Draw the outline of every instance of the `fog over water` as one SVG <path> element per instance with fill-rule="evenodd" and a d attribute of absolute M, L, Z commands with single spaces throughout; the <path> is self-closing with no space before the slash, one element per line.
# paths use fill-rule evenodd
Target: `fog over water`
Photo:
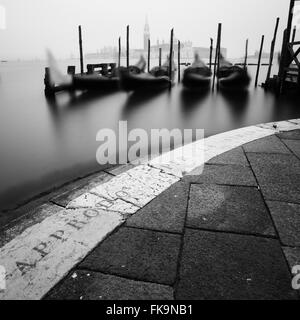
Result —
<path fill-rule="evenodd" d="M 105 1 L 93 0 L 0 0 L 0 4 L 6 8 L 6 20 L 7 28 L 0 31 L 0 59 L 28 59 L 44 57 L 46 47 L 52 49 L 58 58 L 69 58 L 71 54 L 78 56 L 77 25 L 82 24 L 84 34 L 84 52 L 94 52 L 105 46 L 117 46 L 118 37 L 125 39 L 126 25 L 131 25 L 131 48 L 143 48 L 143 34 L 146 14 L 150 23 L 151 42 L 156 43 L 157 39 L 169 41 L 169 30 L 174 26 L 176 37 L 182 41 L 192 41 L 195 46 L 209 46 L 209 37 L 216 37 L 218 22 L 223 23 L 223 31 L 222 44 L 228 48 L 229 57 L 241 57 L 244 53 L 244 41 L 249 38 L 249 53 L 254 53 L 259 47 L 261 35 L 265 35 L 269 47 L 273 36 L 276 17 L 280 17 L 281 21 L 278 32 L 278 41 L 276 51 L 280 50 L 282 35 L 287 22 L 289 0 L 217 0 L 211 1 L 187 0 L 183 1 L 153 0 L 130 0 L 126 1 L 116 0 Z"/>

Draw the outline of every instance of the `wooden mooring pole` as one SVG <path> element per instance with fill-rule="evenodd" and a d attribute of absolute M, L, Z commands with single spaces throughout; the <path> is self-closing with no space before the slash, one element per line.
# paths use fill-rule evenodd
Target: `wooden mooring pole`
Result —
<path fill-rule="evenodd" d="M 263 50 L 264 40 L 264 35 L 263 35 L 261 40 L 261 44 L 259 53 L 258 62 L 256 76 L 255 83 L 255 87 L 257 87 L 258 83 L 259 71 L 260 73 L 261 59 Z"/>
<path fill-rule="evenodd" d="M 129 32 L 130 32 L 129 26 L 128 24 L 127 29 L 126 45 L 126 65 L 128 69 L 129 67 L 129 56 L 130 52 L 129 43 L 129 36 L 130 36 Z"/>
<path fill-rule="evenodd" d="M 180 63 L 181 59 L 181 43 L 182 42 L 178 41 L 178 83 L 180 83 L 181 79 L 181 65 Z"/>
<path fill-rule="evenodd" d="M 214 39 L 210 38 L 210 44 L 211 42 L 210 47 L 210 51 L 209 66 L 210 70 L 212 70 L 212 62 L 213 48 L 213 40 Z"/>
<path fill-rule="evenodd" d="M 150 73 L 150 61 L 151 47 L 151 42 L 149 38 L 148 41 L 148 73 Z"/>
<path fill-rule="evenodd" d="M 283 40 L 281 52 L 281 56 L 279 69 L 278 78 L 279 78 L 278 91 L 279 94 L 282 94 L 284 89 L 284 82 L 286 73 L 285 69 L 286 65 L 287 54 L 288 36 L 287 28 L 286 30 L 285 28 L 283 35 Z"/>
<path fill-rule="evenodd" d="M 287 33 L 286 38 L 287 36 L 287 41 L 289 44 L 291 35 L 292 29 L 293 17 L 294 15 L 295 1 L 299 1 L 297 0 L 291 0 L 290 3 L 288 18 Z"/>
<path fill-rule="evenodd" d="M 221 50 L 221 41 L 222 25 L 220 22 L 218 25 L 217 46 L 216 44 L 216 47 L 215 60 L 214 69 L 213 80 L 212 91 L 214 91 L 215 87 L 216 77 L 219 71 L 220 54 Z"/>
<path fill-rule="evenodd" d="M 79 33 L 79 41 L 80 57 L 80 66 L 81 74 L 85 73 L 84 72 L 84 68 L 83 53 L 82 36 L 82 30 L 81 26 L 78 27 Z"/>
<path fill-rule="evenodd" d="M 174 33 L 174 29 L 171 30 L 170 45 L 169 62 L 169 77 L 171 81 L 172 79 L 172 73 L 173 69 L 172 71 L 173 63 L 173 43 Z"/>
<path fill-rule="evenodd" d="M 295 26 L 293 29 L 292 38 L 292 42 L 294 42 L 295 41 L 297 28 Z"/>
<path fill-rule="evenodd" d="M 276 40 L 277 36 L 278 30 L 280 19 L 278 16 L 277 18 L 274 33 L 273 39 L 271 45 L 270 55 L 268 71 L 267 72 L 266 83 L 268 83 L 271 76 L 272 67 L 274 56 Z"/>
<path fill-rule="evenodd" d="M 248 46 L 249 40 L 247 39 L 246 41 L 245 54 L 244 66 L 244 70 L 248 69 L 247 68 L 248 56 Z"/>
<path fill-rule="evenodd" d="M 119 46 L 118 53 L 118 67 L 122 66 L 121 65 L 121 37 L 119 37 L 118 46 Z"/>
<path fill-rule="evenodd" d="M 163 66 L 162 65 L 162 48 L 159 48 L 159 67 Z"/>
<path fill-rule="evenodd" d="M 291 59 L 290 61 L 291 55 L 289 49 L 289 45 L 291 38 L 292 26 L 294 13 L 295 1 L 297 0 L 291 0 L 289 10 L 287 27 L 284 32 L 282 47 L 280 64 L 278 78 L 279 79 L 278 83 L 278 87 L 277 89 L 279 94 L 283 94 L 285 81 L 287 71 L 286 68 L 288 68 L 291 61 Z"/>

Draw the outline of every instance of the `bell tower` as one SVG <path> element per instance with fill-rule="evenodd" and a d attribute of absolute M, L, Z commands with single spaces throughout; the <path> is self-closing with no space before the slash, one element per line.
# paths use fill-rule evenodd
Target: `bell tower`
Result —
<path fill-rule="evenodd" d="M 146 20 L 144 30 L 144 50 L 147 51 L 148 49 L 148 41 L 150 38 L 150 29 L 148 21 L 148 19 L 146 16 Z"/>

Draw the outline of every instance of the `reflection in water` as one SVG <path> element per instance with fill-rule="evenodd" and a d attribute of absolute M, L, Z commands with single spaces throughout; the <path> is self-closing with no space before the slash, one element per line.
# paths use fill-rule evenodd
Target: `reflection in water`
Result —
<path fill-rule="evenodd" d="M 45 97 L 50 109 L 54 114 L 60 112 L 58 111 L 62 109 L 65 111 L 71 110 L 71 111 L 77 108 L 77 107 L 82 108 L 83 105 L 88 104 L 94 101 L 98 101 L 102 98 L 111 94 L 112 93 L 99 93 L 92 91 L 88 92 L 87 90 L 86 92 L 82 92 L 80 93 L 76 92 L 72 92 L 66 93 L 64 97 L 64 101 L 60 101 L 58 95 L 56 95 L 52 97 Z"/>
<path fill-rule="evenodd" d="M 141 110 L 140 109 L 147 106 L 153 99 L 166 92 L 167 90 L 168 89 L 164 90 L 149 92 L 140 91 L 129 93 L 125 105 L 123 106 L 122 117 L 123 120 L 127 120 L 129 119 L 131 114 L 137 111 L 137 109 Z"/>
<path fill-rule="evenodd" d="M 9 63 L 1 66 L 0 101 L 1 108 L 0 129 L 1 162 L 0 169 L 0 209 L 6 208 L 36 194 L 50 189 L 57 185 L 102 169 L 96 162 L 96 151 L 100 144 L 96 142 L 96 133 L 103 128 L 110 128 L 118 134 L 118 125 L 120 120 L 128 120 L 128 130 L 142 128 L 148 132 L 154 128 L 204 129 L 207 136 L 245 126 L 266 122 L 296 118 L 300 117 L 299 96 L 277 98 L 272 94 L 266 93 L 260 88 L 241 94 L 232 94 L 221 92 L 199 94 L 183 90 L 181 85 L 176 85 L 170 90 L 152 93 L 132 93 L 118 92 L 109 94 L 81 93 L 72 94 L 66 93 L 58 94 L 55 100 L 46 100 L 43 93 L 43 63 L 21 64 Z"/>
<path fill-rule="evenodd" d="M 236 121 L 241 123 L 246 115 L 246 110 L 249 105 L 249 91 L 243 90 L 244 91 L 239 91 L 234 93 L 226 91 L 221 91 L 220 93 L 223 97 L 227 104 L 229 110 L 230 110 L 232 118 Z"/>
<path fill-rule="evenodd" d="M 193 111 L 197 108 L 202 105 L 203 101 L 207 98 L 209 94 L 209 90 L 205 90 L 200 92 L 188 90 L 184 88 L 182 88 L 182 90 L 180 94 L 182 111 L 182 115 L 187 118 L 192 115 Z"/>

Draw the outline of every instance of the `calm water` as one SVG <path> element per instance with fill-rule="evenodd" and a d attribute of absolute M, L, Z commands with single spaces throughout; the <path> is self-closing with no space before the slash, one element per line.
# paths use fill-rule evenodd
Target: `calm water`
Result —
<path fill-rule="evenodd" d="M 99 145 L 96 141 L 96 133 L 102 128 L 110 128 L 117 130 L 119 120 L 127 120 L 129 129 L 136 128 L 143 128 L 149 131 L 153 128 L 205 129 L 206 136 L 253 124 L 300 117 L 299 99 L 291 98 L 276 99 L 272 94 L 267 94 L 261 89 L 254 90 L 252 86 L 248 94 L 228 96 L 222 94 L 192 95 L 183 91 L 181 87 L 176 85 L 171 92 L 166 92 L 155 95 L 142 95 L 119 92 L 104 96 L 79 95 L 74 99 L 66 93 L 58 94 L 56 103 L 48 103 L 43 92 L 44 62 L 29 63 L 4 63 L 0 64 L 0 190 L 0 209 L 7 209 L 33 196 L 66 182 L 100 169 L 95 159 L 96 151 Z M 67 65 L 77 63 L 67 61 L 60 63 L 63 71 Z M 262 67 L 261 82 L 265 78 L 266 67 Z M 251 73 L 255 73 L 255 67 L 250 67 Z"/>

